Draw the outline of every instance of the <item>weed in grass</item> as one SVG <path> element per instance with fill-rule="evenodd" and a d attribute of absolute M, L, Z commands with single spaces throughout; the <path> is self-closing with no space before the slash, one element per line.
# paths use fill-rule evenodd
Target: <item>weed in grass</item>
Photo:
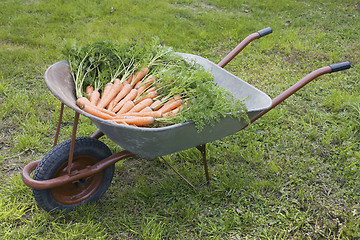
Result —
<path fill-rule="evenodd" d="M 25 134 L 19 135 L 13 140 L 13 141 L 15 145 L 14 150 L 17 151 L 26 151 L 24 152 L 31 151 L 44 151 L 43 144 L 43 143 L 41 140 L 41 136 L 38 134 L 32 135 L 34 134 L 23 133 Z"/>
<path fill-rule="evenodd" d="M 160 222 L 157 220 L 152 218 L 150 219 L 146 218 L 148 219 L 144 219 L 144 220 L 142 223 L 143 226 L 141 227 L 142 231 L 143 232 L 139 233 L 140 237 L 143 239 L 162 239 L 164 238 L 165 224 L 160 221 Z"/>

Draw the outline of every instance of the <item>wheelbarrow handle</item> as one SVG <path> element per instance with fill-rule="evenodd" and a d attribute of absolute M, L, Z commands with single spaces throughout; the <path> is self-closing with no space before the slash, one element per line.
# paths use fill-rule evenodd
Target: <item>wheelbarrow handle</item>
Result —
<path fill-rule="evenodd" d="M 320 68 L 312 72 L 303 78 L 283 92 L 273 99 L 272 100 L 272 106 L 268 109 L 263 111 L 258 114 L 253 118 L 249 121 L 253 122 L 255 121 L 269 111 L 274 108 L 280 103 L 296 92 L 310 82 L 316 78 L 324 74 L 329 73 L 345 70 L 350 68 L 351 64 L 348 62 L 341 62 L 343 63 L 339 63 Z"/>
<path fill-rule="evenodd" d="M 259 38 L 267 35 L 272 33 L 272 28 L 271 27 L 267 27 L 267 28 L 261 30 L 257 32 L 259 34 Z"/>
<path fill-rule="evenodd" d="M 268 28 L 263 29 L 248 36 L 240 43 L 224 58 L 218 63 L 218 66 L 222 67 L 222 68 L 226 66 L 234 57 L 238 55 L 238 53 L 244 49 L 250 42 L 256 39 L 260 38 L 269 34 L 272 33 L 272 28 L 268 27 Z"/>
<path fill-rule="evenodd" d="M 332 71 L 333 72 L 342 71 L 350 68 L 351 66 L 351 64 L 347 61 L 345 62 L 339 63 L 331 65 L 330 66 L 330 67 Z"/>

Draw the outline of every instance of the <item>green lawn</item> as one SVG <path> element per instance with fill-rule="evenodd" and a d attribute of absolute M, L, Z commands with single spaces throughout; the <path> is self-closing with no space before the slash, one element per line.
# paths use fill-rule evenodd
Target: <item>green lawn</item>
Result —
<path fill-rule="evenodd" d="M 49 1 L 1 0 L 0 6 L 0 239 L 360 239 L 360 97 L 360 64 L 360 3 L 356 0 L 264 0 L 260 1 L 210 0 L 159 0 Z M 217 63 L 243 39 L 250 34 L 267 27 L 273 27 L 273 33 L 250 44 L 225 68 L 273 98 L 300 79 L 317 68 L 349 60 L 353 67 L 346 71 L 324 75 L 299 91 L 246 129 L 207 145 L 211 186 L 206 188 L 200 153 L 195 148 L 164 157 L 200 190 L 193 190 L 170 170 L 161 158 L 147 160 L 136 157 L 117 163 L 114 180 L 110 188 L 98 202 L 77 209 L 69 213 L 50 214 L 38 207 L 32 195 L 32 190 L 23 184 L 20 173 L 27 163 L 40 159 L 51 149 L 61 103 L 48 90 L 43 80 L 44 71 L 52 64 L 64 59 L 61 52 L 67 41 L 86 42 L 105 39 L 117 41 L 140 39 L 149 40 L 156 35 L 165 45 L 173 47 L 175 51 L 197 54 Z M 66 108 L 60 140 L 70 139 L 74 112 Z M 97 128 L 86 118 L 81 116 L 77 136 L 89 136 Z M 114 153 L 122 149 L 104 136 L 103 140 Z"/>

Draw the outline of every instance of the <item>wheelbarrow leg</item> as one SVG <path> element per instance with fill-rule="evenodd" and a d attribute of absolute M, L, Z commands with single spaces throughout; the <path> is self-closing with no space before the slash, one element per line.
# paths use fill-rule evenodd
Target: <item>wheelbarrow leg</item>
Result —
<path fill-rule="evenodd" d="M 196 189 L 194 185 L 192 184 L 183 176 L 169 163 L 162 157 L 159 157 L 176 173 L 176 174 L 190 186 L 194 189 Z"/>
<path fill-rule="evenodd" d="M 75 145 L 76 135 L 78 123 L 79 117 L 79 113 L 77 112 L 75 112 L 75 116 L 74 121 L 72 134 L 71 141 L 69 156 L 68 163 L 67 173 L 70 174 L 72 162 L 73 160 L 73 156 Z"/>
<path fill-rule="evenodd" d="M 206 155 L 206 144 L 204 144 L 196 147 L 201 153 L 202 155 L 204 167 L 206 179 L 206 185 L 209 186 L 210 184 L 210 180 L 209 175 L 207 162 Z M 190 186 L 194 189 L 196 189 L 193 184 L 192 184 L 183 176 L 169 163 L 162 157 L 160 157 L 176 174 Z"/>
<path fill-rule="evenodd" d="M 54 139 L 53 147 L 55 147 L 57 144 L 58 139 L 61 126 L 61 124 L 64 108 L 64 103 L 61 103 L 61 105 L 59 117 L 58 123 Z"/>
<path fill-rule="evenodd" d="M 205 144 L 195 147 L 201 152 L 203 160 L 203 162 L 205 173 L 207 185 L 208 186 L 210 185 L 210 181 L 208 169 L 206 154 L 206 144 Z"/>
<path fill-rule="evenodd" d="M 79 113 L 77 112 L 75 112 L 75 116 L 74 121 L 72 134 L 71 141 L 69 156 L 68 163 L 67 173 L 70 174 L 72 162 L 73 160 L 73 156 L 75 144 L 76 135 L 79 117 Z M 57 144 L 58 139 L 61 126 L 61 123 L 63 115 L 64 107 L 64 103 L 61 103 L 61 106 L 59 118 L 55 135 L 54 140 L 53 146 L 54 148 Z M 100 133 L 95 132 L 93 135 L 96 133 L 98 133 L 96 134 L 101 136 L 97 137 L 98 138 L 102 136 L 103 134 L 102 132 L 98 130 L 99 132 Z"/>

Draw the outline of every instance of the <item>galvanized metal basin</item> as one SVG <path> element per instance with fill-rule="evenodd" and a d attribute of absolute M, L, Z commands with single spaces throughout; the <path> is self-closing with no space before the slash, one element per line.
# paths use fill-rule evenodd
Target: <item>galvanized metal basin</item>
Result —
<path fill-rule="evenodd" d="M 205 126 L 201 132 L 198 132 L 193 122 L 189 122 L 158 128 L 134 127 L 113 123 L 93 116 L 81 110 L 75 103 L 76 99 L 75 94 L 75 85 L 71 75 L 67 61 L 61 61 L 49 67 L 45 73 L 45 82 L 52 94 L 68 107 L 89 118 L 104 134 L 121 147 L 135 154 L 149 159 L 169 154 L 201 145 L 235 133 L 245 127 L 247 122 L 243 120 L 241 121 L 228 117 L 222 119 L 213 126 Z M 269 96 L 210 61 L 199 56 L 182 53 L 178 53 L 186 60 L 194 60 L 214 75 L 215 82 L 220 86 L 232 92 L 236 98 L 245 99 L 245 104 L 247 108 L 247 113 L 250 119 L 257 115 L 258 113 L 271 107 L 272 101 Z"/>

